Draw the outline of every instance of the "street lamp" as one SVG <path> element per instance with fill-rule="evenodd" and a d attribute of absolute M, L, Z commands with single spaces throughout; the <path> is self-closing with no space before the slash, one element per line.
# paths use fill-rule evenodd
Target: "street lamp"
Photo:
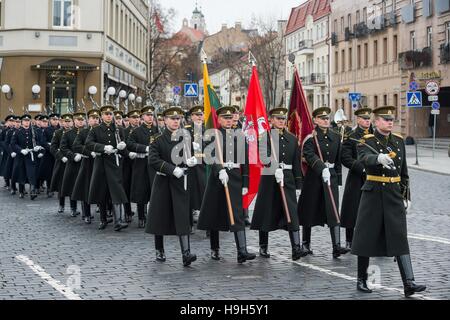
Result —
<path fill-rule="evenodd" d="M 38 99 L 40 97 L 41 87 L 38 85 L 36 84 L 32 86 L 32 91 L 33 99 Z"/>
<path fill-rule="evenodd" d="M 113 99 L 116 93 L 116 89 L 114 87 L 110 87 L 107 89 L 107 93 L 110 103 L 112 103 L 112 99 Z"/>
<path fill-rule="evenodd" d="M 4 84 L 6 85 L 3 85 L 1 89 L 3 94 L 5 94 L 5 98 L 8 100 L 12 100 L 13 94 L 13 90 L 8 84 Z"/>
<path fill-rule="evenodd" d="M 89 95 L 92 96 L 96 95 L 98 91 L 96 86 L 90 86 L 88 90 Z"/>
<path fill-rule="evenodd" d="M 126 98 L 127 94 L 128 93 L 124 90 L 121 90 L 119 93 L 119 98 L 124 99 Z"/>

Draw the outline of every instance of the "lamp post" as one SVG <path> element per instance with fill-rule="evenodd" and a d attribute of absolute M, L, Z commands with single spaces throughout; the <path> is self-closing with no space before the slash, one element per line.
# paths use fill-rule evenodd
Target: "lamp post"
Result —
<path fill-rule="evenodd" d="M 4 84 L 6 85 L 3 85 L 1 89 L 3 94 L 5 94 L 5 98 L 8 100 L 12 100 L 13 94 L 13 90 L 8 84 Z"/>
<path fill-rule="evenodd" d="M 37 99 L 40 98 L 41 87 L 38 85 L 36 84 L 32 86 L 32 91 L 33 99 Z"/>

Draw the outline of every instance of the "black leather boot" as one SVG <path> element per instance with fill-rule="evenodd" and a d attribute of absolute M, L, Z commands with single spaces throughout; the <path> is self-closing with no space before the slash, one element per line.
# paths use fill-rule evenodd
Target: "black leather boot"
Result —
<path fill-rule="evenodd" d="M 157 249 L 156 252 L 156 260 L 159 262 L 164 262 L 166 261 L 166 257 L 165 254 L 164 249 Z"/>
<path fill-rule="evenodd" d="M 354 230 L 353 228 L 346 228 L 346 248 L 350 250 L 351 250 L 352 243 Z"/>
<path fill-rule="evenodd" d="M 122 205 L 118 204 L 120 205 L 113 205 L 113 217 L 114 227 L 114 231 L 119 231 L 128 227 L 128 224 L 124 223 L 122 219 Z"/>
<path fill-rule="evenodd" d="M 166 260 L 166 258 L 164 248 L 164 238 L 163 236 L 155 235 L 154 238 L 156 253 L 156 260 L 159 262 L 165 262 Z"/>
<path fill-rule="evenodd" d="M 82 207 L 84 218 L 84 222 L 87 224 L 91 224 L 91 217 L 90 204 L 86 203 L 87 202 L 82 202 Z"/>
<path fill-rule="evenodd" d="M 180 244 L 182 253 L 183 263 L 184 267 L 188 266 L 197 259 L 196 255 L 190 253 L 190 239 L 189 235 L 183 235 L 179 237 L 180 239 Z"/>
<path fill-rule="evenodd" d="M 364 257 L 358 256 L 358 271 L 357 286 L 357 290 L 366 293 L 372 293 L 372 290 L 368 288 L 367 284 L 368 276 L 367 271 L 369 264 L 369 257 Z"/>
<path fill-rule="evenodd" d="M 246 238 L 245 230 L 244 230 L 233 233 L 235 234 L 235 240 L 238 253 L 237 258 L 238 263 L 243 263 L 247 261 L 248 260 L 254 260 L 256 257 L 256 255 L 247 251 Z"/>
<path fill-rule="evenodd" d="M 37 192 L 35 187 L 33 187 L 35 186 L 31 187 L 30 196 L 30 198 L 33 202 L 37 197 Z"/>
<path fill-rule="evenodd" d="M 341 247 L 340 244 L 340 226 L 336 226 L 331 228 L 330 227 L 330 231 L 333 247 L 333 258 L 338 258 L 340 255 L 348 253 L 350 250 L 346 248 Z"/>
<path fill-rule="evenodd" d="M 415 281 L 413 271 L 410 255 L 406 255 L 398 256 L 396 258 L 398 264 L 402 279 L 404 287 L 404 293 L 406 298 L 418 292 L 422 292 L 422 291 L 426 290 L 426 286 L 422 285 L 418 285 L 413 281 Z"/>
<path fill-rule="evenodd" d="M 216 249 L 211 249 L 211 259 L 218 261 L 221 260 L 220 251 L 218 248 Z"/>
<path fill-rule="evenodd" d="M 289 234 L 292 250 L 292 260 L 296 261 L 297 260 L 308 255 L 307 251 L 303 249 L 300 243 L 300 235 L 299 231 L 290 231 Z"/>
<path fill-rule="evenodd" d="M 268 251 L 268 246 L 269 234 L 268 232 L 260 231 L 259 232 L 259 243 L 260 247 L 259 252 L 260 256 L 264 258 L 270 258 L 270 254 Z"/>
<path fill-rule="evenodd" d="M 139 221 L 138 224 L 138 228 L 145 228 L 146 205 L 144 204 L 139 204 L 137 205 L 138 217 Z M 130 223 L 132 219 L 130 214 L 129 218 L 128 215 L 127 218 L 129 219 Z M 130 213 L 131 215 L 131 211 L 130 209 Z"/>
<path fill-rule="evenodd" d="M 311 235 L 311 227 L 303 227 L 303 235 L 302 250 L 308 255 L 313 255 L 313 251 L 310 249 Z"/>
<path fill-rule="evenodd" d="M 244 222 L 246 227 L 252 226 L 251 225 L 251 221 L 250 223 L 249 218 L 248 209 L 243 209 L 244 217 Z"/>
<path fill-rule="evenodd" d="M 76 217 L 81 214 L 77 210 L 77 201 L 72 201 L 71 199 L 70 203 L 71 207 L 71 217 Z"/>

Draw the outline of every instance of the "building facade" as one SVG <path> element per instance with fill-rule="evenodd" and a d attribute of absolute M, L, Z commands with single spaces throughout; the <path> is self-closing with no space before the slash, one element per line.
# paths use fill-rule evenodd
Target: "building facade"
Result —
<path fill-rule="evenodd" d="M 35 113 L 50 110 L 63 113 L 76 106 L 83 98 L 89 108 L 88 90 L 90 86 L 95 86 L 99 91 L 92 98 L 99 104 L 103 103 L 105 89 L 110 86 L 125 90 L 130 93 L 143 94 L 145 89 L 146 71 L 147 15 L 148 9 L 146 1 L 135 0 L 1 0 L 0 41 L 0 85 L 7 84 L 11 89 L 9 94 L 2 94 L 0 98 L 0 114 L 3 118 L 11 107 L 17 113 L 22 113 L 26 108 Z M 32 93 L 32 87 L 40 86 L 40 94 Z"/>
<path fill-rule="evenodd" d="M 330 48 L 328 43 L 329 35 L 329 23 L 331 8 L 329 0 L 310 0 L 291 10 L 291 14 L 286 27 L 285 44 L 286 49 L 285 86 L 285 101 L 289 102 L 292 86 L 292 78 L 295 67 L 299 72 L 308 102 L 308 104 L 311 110 L 324 106 L 330 106 L 330 100 L 329 55 Z"/>

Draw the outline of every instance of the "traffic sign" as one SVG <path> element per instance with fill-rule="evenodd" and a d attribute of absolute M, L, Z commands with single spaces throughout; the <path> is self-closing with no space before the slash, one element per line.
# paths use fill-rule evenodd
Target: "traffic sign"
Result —
<path fill-rule="evenodd" d="M 433 102 L 432 105 L 432 109 L 435 110 L 439 110 L 440 108 L 440 103 L 438 102 Z"/>
<path fill-rule="evenodd" d="M 412 91 L 417 91 L 419 88 L 419 86 L 417 82 L 416 81 L 412 81 L 411 83 L 410 81 L 409 89 Z"/>
<path fill-rule="evenodd" d="M 360 93 L 354 92 L 356 93 L 349 93 L 349 100 L 352 102 L 359 102 L 361 99 L 361 93 Z"/>
<path fill-rule="evenodd" d="M 189 83 L 184 85 L 184 96 L 187 97 L 197 97 L 199 96 L 198 91 L 198 85 L 195 83 Z"/>
<path fill-rule="evenodd" d="M 428 101 L 431 102 L 435 102 L 439 100 L 439 97 L 436 95 L 431 95 L 433 96 L 428 96 Z"/>
<path fill-rule="evenodd" d="M 353 109 L 357 109 L 359 105 L 359 103 L 354 101 L 352 101 L 352 107 Z"/>
<path fill-rule="evenodd" d="M 434 115 L 440 115 L 440 110 L 431 110 L 431 114 Z"/>
<path fill-rule="evenodd" d="M 173 88 L 173 92 L 175 95 L 179 95 L 181 92 L 181 87 L 179 86 L 177 86 Z"/>
<path fill-rule="evenodd" d="M 428 95 L 436 95 L 438 94 L 440 90 L 440 86 L 438 82 L 433 80 L 431 80 L 427 82 L 425 90 Z"/>
<path fill-rule="evenodd" d="M 422 107 L 422 92 L 418 91 L 414 92 L 407 92 L 407 107 Z"/>

